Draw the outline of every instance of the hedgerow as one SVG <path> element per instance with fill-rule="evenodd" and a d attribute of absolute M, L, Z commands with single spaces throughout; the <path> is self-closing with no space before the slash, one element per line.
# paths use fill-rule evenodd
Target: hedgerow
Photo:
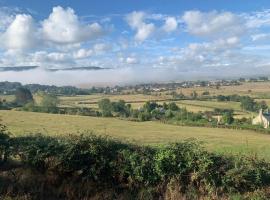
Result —
<path fill-rule="evenodd" d="M 26 165 L 41 172 L 51 171 L 64 177 L 73 174 L 78 174 L 80 178 L 102 183 L 120 185 L 124 185 L 129 188 L 155 187 L 175 179 L 181 186 L 183 193 L 191 187 L 205 194 L 209 194 L 217 192 L 224 193 L 232 192 L 237 193 L 251 192 L 264 187 L 270 186 L 270 163 L 258 159 L 246 157 L 232 157 L 210 153 L 205 150 L 198 141 L 188 140 L 163 146 L 155 147 L 146 147 L 123 143 L 117 140 L 99 136 L 92 135 L 84 136 L 72 136 L 64 138 L 58 138 L 39 135 L 34 135 L 30 136 L 12 138 L 9 147 L 12 157 L 19 156 L 22 162 Z M 1 145 L 7 144 L 1 140 Z"/>

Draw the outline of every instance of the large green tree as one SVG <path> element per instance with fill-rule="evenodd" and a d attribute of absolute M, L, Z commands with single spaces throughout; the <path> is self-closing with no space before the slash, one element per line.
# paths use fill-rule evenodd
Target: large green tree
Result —
<path fill-rule="evenodd" d="M 57 96 L 53 94 L 50 94 L 42 93 L 42 99 L 40 103 L 41 109 L 42 112 L 55 113 L 59 112 L 57 107 L 59 103 L 59 100 Z"/>
<path fill-rule="evenodd" d="M 109 99 L 105 98 L 107 99 L 103 99 L 98 102 L 98 106 L 100 111 L 101 111 L 103 117 L 108 117 L 112 116 L 112 104 Z"/>
<path fill-rule="evenodd" d="M 26 88 L 21 87 L 17 89 L 15 93 L 15 103 L 21 106 L 22 106 L 28 103 L 33 102 L 33 97 L 31 91 Z"/>

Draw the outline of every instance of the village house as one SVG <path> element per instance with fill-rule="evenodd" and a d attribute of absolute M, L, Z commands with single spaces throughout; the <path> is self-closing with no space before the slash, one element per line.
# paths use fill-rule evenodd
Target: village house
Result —
<path fill-rule="evenodd" d="M 255 125 L 261 125 L 265 128 L 269 128 L 270 118 L 270 114 L 267 110 L 267 113 L 264 113 L 262 109 L 260 109 L 259 114 L 259 115 L 252 120 L 252 124 Z"/>

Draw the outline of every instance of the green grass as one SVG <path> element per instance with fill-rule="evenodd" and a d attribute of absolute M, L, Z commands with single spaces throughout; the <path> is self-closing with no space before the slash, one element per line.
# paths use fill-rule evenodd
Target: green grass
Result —
<path fill-rule="evenodd" d="M 258 133 L 252 131 L 242 130 L 235 130 L 216 128 L 190 127 L 178 126 L 165 124 L 158 122 L 134 122 L 116 119 L 114 118 L 101 118 L 77 116 L 27 112 L 17 111 L 0 111 L 0 117 L 2 121 L 15 136 L 30 133 L 40 133 L 54 136 L 55 135 L 80 134 L 84 132 L 88 133 L 92 132 L 103 135 L 107 135 L 139 144 L 155 145 L 160 144 L 164 144 L 181 140 L 188 138 L 195 138 L 201 141 L 205 142 L 205 146 L 212 151 L 224 153 L 243 154 L 252 154 L 270 160 L 270 150 L 269 146 L 270 140 L 270 135 Z"/>

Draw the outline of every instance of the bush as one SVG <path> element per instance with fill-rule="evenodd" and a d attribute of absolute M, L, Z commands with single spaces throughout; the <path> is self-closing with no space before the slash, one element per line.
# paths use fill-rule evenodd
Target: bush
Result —
<path fill-rule="evenodd" d="M 9 135 L 6 130 L 6 127 L 0 124 L 0 164 L 1 164 L 7 161 L 8 158 L 10 153 L 10 140 Z"/>
<path fill-rule="evenodd" d="M 168 184 L 171 180 L 176 181 L 176 184 L 181 186 L 181 192 L 187 195 L 212 194 L 219 196 L 230 193 L 237 193 L 241 194 L 249 192 L 254 192 L 270 186 L 270 163 L 254 158 L 242 157 L 238 158 L 215 154 L 205 151 L 199 142 L 192 140 L 187 140 L 169 145 L 156 147 L 143 147 L 124 143 L 104 137 L 92 135 L 86 136 L 73 136 L 62 138 L 47 137 L 39 135 L 13 138 L 7 145 L 12 152 L 13 156 L 20 156 L 21 160 L 28 166 L 43 173 L 49 171 L 55 175 L 61 177 L 65 180 L 70 180 L 66 177 L 76 177 L 76 184 L 81 184 L 87 180 L 103 186 L 113 185 L 122 189 L 127 188 L 134 191 L 141 188 L 158 188 Z M 3 143 L 0 139 L 2 145 L 7 143 Z"/>

